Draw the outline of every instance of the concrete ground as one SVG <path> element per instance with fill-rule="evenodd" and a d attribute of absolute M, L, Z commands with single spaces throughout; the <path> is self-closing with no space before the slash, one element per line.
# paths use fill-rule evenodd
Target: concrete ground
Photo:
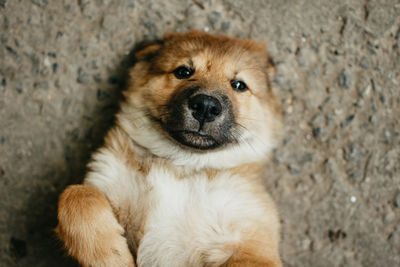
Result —
<path fill-rule="evenodd" d="M 76 266 L 75 262 L 67 257 L 52 231 L 56 224 L 56 206 L 58 195 L 68 184 L 81 182 L 90 153 L 99 145 L 116 109 L 126 67 L 126 56 L 135 44 L 146 39 L 155 39 L 167 31 L 184 31 L 194 28 L 263 40 L 269 42 L 269 50 L 277 66 L 273 87 L 281 99 L 285 125 L 282 140 L 265 172 L 265 181 L 280 210 L 282 223 L 282 237 L 281 252 L 286 266 L 390 266 L 400 266 L 400 92 L 400 2 L 396 0 L 379 1 L 345 0 L 261 0 L 257 1 L 199 0 L 172 0 L 168 1 L 130 0 L 113 1 L 105 0 L 52 1 L 48 0 L 0 0 L 0 266 Z"/>

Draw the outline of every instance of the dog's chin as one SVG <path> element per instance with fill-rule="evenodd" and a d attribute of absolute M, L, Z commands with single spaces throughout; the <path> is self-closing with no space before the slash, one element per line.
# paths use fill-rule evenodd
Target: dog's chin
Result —
<path fill-rule="evenodd" d="M 202 132 L 200 132 L 183 130 L 181 131 L 169 131 L 169 135 L 179 143 L 184 146 L 192 149 L 204 151 L 207 150 L 212 150 L 217 148 L 221 146 L 222 144 L 218 142 L 211 136 Z"/>

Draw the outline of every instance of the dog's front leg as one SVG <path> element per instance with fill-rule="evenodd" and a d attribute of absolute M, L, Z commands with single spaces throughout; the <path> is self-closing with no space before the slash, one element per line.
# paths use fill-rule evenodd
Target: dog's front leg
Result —
<path fill-rule="evenodd" d="M 126 240 L 123 236 L 124 230 L 115 217 L 108 201 L 103 194 L 93 187 L 82 185 L 74 185 L 67 188 L 60 197 L 58 205 L 58 219 L 59 223 L 56 229 L 57 234 L 64 243 L 70 254 L 78 260 L 83 266 L 100 267 L 117 267 L 134 266 L 134 261 L 127 244 Z"/>

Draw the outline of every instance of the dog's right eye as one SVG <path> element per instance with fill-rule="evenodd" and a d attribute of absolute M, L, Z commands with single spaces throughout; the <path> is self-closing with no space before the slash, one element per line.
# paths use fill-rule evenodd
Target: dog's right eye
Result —
<path fill-rule="evenodd" d="M 185 66 L 178 66 L 173 72 L 176 78 L 181 79 L 186 79 L 193 75 L 194 71 L 194 70 Z"/>

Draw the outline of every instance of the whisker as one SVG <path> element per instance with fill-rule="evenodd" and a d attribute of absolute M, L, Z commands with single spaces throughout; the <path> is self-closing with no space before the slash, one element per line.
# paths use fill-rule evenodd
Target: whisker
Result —
<path fill-rule="evenodd" d="M 243 117 L 240 116 L 236 118 L 250 121 L 264 122 L 264 120 L 261 120 L 253 118 Z"/>
<path fill-rule="evenodd" d="M 257 136 L 256 135 L 252 135 L 253 138 L 256 138 L 259 142 L 265 146 L 267 146 L 267 144 L 261 139 Z M 246 127 L 239 123 L 235 123 L 235 125 L 239 126 L 241 128 L 245 131 L 251 133 L 251 131 L 249 131 Z M 245 141 L 250 145 L 246 139 Z"/>
<path fill-rule="evenodd" d="M 240 141 L 244 143 L 251 148 L 254 152 L 254 153 L 258 153 L 258 152 L 251 143 L 247 142 L 249 141 L 247 140 L 238 132 L 238 137 L 240 140 Z M 237 138 L 236 139 L 237 141 Z"/>

